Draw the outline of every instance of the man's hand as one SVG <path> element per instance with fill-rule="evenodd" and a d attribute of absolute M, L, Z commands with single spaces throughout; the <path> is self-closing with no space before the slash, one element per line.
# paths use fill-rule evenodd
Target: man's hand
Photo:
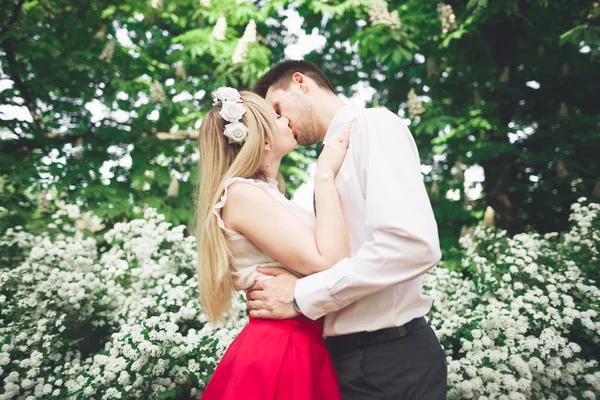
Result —
<path fill-rule="evenodd" d="M 293 304 L 295 285 L 298 278 L 288 271 L 282 268 L 274 267 L 258 267 L 258 272 L 267 275 L 274 276 L 274 278 L 265 280 L 257 280 L 247 291 L 247 305 L 250 312 L 250 316 L 255 318 L 276 319 L 288 319 L 297 317 L 300 314 L 294 310 Z"/>

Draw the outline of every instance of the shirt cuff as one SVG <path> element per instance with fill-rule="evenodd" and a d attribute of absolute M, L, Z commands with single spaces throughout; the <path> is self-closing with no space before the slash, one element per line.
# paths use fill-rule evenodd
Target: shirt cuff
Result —
<path fill-rule="evenodd" d="M 295 290 L 295 298 L 300 309 L 305 316 L 313 320 L 320 318 L 330 312 L 337 311 L 337 305 L 333 298 L 329 293 L 325 284 L 325 271 L 299 279 L 296 283 Z"/>

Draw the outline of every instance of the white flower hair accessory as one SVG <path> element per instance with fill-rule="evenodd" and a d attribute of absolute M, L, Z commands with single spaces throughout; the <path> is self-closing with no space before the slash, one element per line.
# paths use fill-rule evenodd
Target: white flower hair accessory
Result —
<path fill-rule="evenodd" d="M 246 141 L 248 129 L 243 123 L 239 122 L 233 122 L 225 126 L 224 135 L 229 138 L 229 143 L 235 143 L 242 144 Z"/>
<path fill-rule="evenodd" d="M 235 143 L 242 144 L 246 141 L 248 129 L 241 121 L 242 117 L 246 113 L 246 109 L 242 103 L 241 95 L 236 89 L 229 87 L 221 87 L 212 92 L 213 100 L 213 106 L 218 104 L 220 102 L 222 105 L 219 115 L 228 123 L 225 127 L 223 134 L 229 139 L 229 143 Z"/>
<path fill-rule="evenodd" d="M 239 92 L 235 89 L 230 87 L 221 87 L 212 92 L 213 102 L 213 106 L 217 104 L 221 101 L 230 101 L 241 102 L 241 96 Z"/>

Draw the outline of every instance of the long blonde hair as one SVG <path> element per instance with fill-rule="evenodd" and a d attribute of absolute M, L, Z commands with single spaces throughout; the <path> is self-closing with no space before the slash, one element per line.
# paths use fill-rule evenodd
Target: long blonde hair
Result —
<path fill-rule="evenodd" d="M 264 169 L 264 147 L 267 140 L 273 145 L 273 134 L 277 128 L 275 124 L 275 114 L 271 106 L 261 97 L 251 92 L 241 91 L 241 99 L 247 111 L 241 121 L 248 129 L 248 135 L 244 144 L 229 143 L 224 133 L 225 122 L 219 114 L 221 103 L 216 104 L 206 115 L 201 125 L 198 144 L 199 148 L 199 176 L 197 192 L 196 219 L 196 226 L 198 245 L 198 273 L 200 297 L 202 307 L 209 321 L 218 322 L 231 306 L 231 300 L 234 290 L 231 266 L 232 251 L 229 241 L 220 227 L 212 210 L 213 206 L 220 201 L 224 191 L 224 184 L 227 179 L 235 177 L 269 180 L 269 177 Z M 280 190 L 285 189 L 281 175 L 277 174 Z"/>

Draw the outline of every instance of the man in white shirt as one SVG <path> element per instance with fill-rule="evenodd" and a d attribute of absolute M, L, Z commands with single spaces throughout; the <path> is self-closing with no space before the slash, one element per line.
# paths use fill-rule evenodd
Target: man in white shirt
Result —
<path fill-rule="evenodd" d="M 330 82 L 316 65 L 305 61 L 286 61 L 272 67 L 257 83 L 255 91 L 267 99 L 279 114 L 288 118 L 299 144 L 310 145 L 322 139 L 327 146 L 328 139 L 350 121 L 355 120 L 346 157 L 336 179 L 351 245 L 351 257 L 340 261 L 330 269 L 300 279 L 279 269 L 262 268 L 261 272 L 275 277 L 266 281 L 257 281 L 248 295 L 248 306 L 252 317 L 280 319 L 296 317 L 300 312 L 313 320 L 325 316 L 324 335 L 336 367 L 343 400 L 392 399 L 446 399 L 447 370 L 444 353 L 436 336 L 423 317 L 431 309 L 432 299 L 422 293 L 422 275 L 437 264 L 441 257 L 437 228 L 429 199 L 423 183 L 417 147 L 409 130 L 399 117 L 385 108 L 363 109 L 346 104 L 336 95 Z"/>

